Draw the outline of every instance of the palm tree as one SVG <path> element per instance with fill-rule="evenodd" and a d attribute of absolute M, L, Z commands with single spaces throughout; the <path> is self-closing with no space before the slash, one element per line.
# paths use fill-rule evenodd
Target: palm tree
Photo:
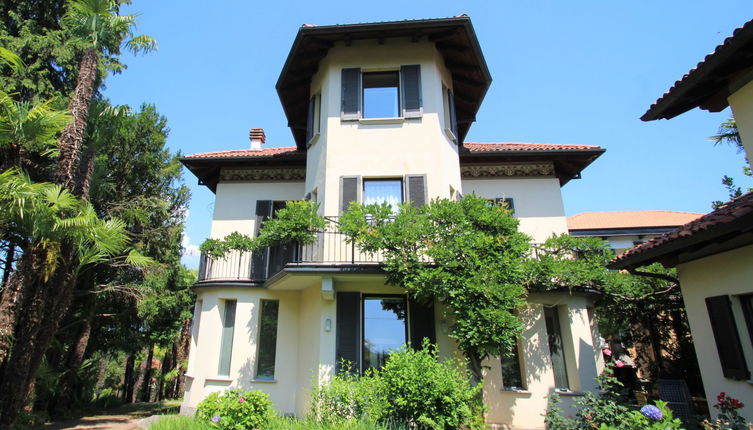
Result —
<path fill-rule="evenodd" d="M 0 302 L 0 361 L 4 360 L 0 389 L 3 395 L 0 401 L 0 424 L 11 424 L 22 408 L 35 374 L 54 335 L 59 321 L 67 310 L 71 297 L 70 292 L 78 274 L 89 267 L 120 256 L 125 264 L 146 266 L 150 261 L 133 250 L 128 251 L 128 237 L 124 222 L 118 219 L 102 220 L 88 201 L 79 199 L 59 184 L 45 183 L 33 183 L 29 176 L 15 169 L 0 173 L 0 228 L 14 232 L 20 239 L 23 254 L 6 287 L 6 291 L 14 291 L 17 300 Z M 75 259 L 66 258 L 68 252 L 74 253 Z M 12 346 L 13 353 L 8 355 Z"/>
<path fill-rule="evenodd" d="M 126 0 L 72 0 L 64 19 L 65 25 L 77 36 L 87 41 L 89 47 L 83 54 L 79 68 L 77 82 L 68 109 L 73 119 L 63 131 L 59 140 L 60 155 L 56 175 L 56 182 L 73 191 L 77 164 L 82 143 L 85 135 L 88 113 L 99 71 L 99 61 L 102 55 L 118 55 L 123 47 L 134 53 L 151 51 L 157 48 L 155 40 L 146 35 L 134 36 L 133 31 L 136 16 L 131 14 L 119 15 L 119 8 Z"/>

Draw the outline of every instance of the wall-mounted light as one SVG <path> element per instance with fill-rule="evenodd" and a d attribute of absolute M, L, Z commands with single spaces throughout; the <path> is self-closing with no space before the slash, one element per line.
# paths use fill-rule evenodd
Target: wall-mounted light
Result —
<path fill-rule="evenodd" d="M 324 331 L 327 332 L 331 332 L 332 328 L 332 321 L 330 318 L 326 318 L 324 324 Z"/>

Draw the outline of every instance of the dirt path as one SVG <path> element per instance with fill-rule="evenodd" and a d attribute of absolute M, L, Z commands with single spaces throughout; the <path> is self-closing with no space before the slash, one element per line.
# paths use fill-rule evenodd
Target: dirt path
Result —
<path fill-rule="evenodd" d="M 64 430 L 75 429 L 80 430 L 84 429 L 133 430 L 138 429 L 137 425 L 140 420 L 149 416 L 161 413 L 166 413 L 169 409 L 171 413 L 180 404 L 176 402 L 167 402 L 165 403 L 146 403 L 131 405 L 127 405 L 96 415 L 87 416 L 76 419 L 48 424 L 35 428 L 35 430 Z"/>

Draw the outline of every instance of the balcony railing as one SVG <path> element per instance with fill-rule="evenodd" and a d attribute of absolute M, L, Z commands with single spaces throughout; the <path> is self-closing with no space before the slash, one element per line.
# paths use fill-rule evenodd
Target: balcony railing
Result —
<path fill-rule="evenodd" d="M 313 243 L 302 245 L 298 243 L 285 244 L 261 250 L 254 254 L 249 252 L 231 251 L 221 258 L 216 258 L 203 254 L 200 259 L 199 276 L 199 281 L 247 281 L 262 282 L 277 273 L 289 264 L 371 264 L 375 265 L 383 261 L 384 257 L 381 252 L 371 253 L 363 251 L 356 245 L 346 241 L 346 235 L 338 231 L 336 218 L 329 217 L 330 222 L 324 230 L 315 233 L 316 239 Z"/>
<path fill-rule="evenodd" d="M 324 230 L 315 233 L 316 239 L 313 243 L 302 245 L 298 243 L 285 244 L 263 249 L 253 254 L 249 252 L 231 251 L 221 258 L 211 257 L 205 254 L 201 255 L 199 271 L 199 281 L 229 281 L 262 282 L 279 272 L 289 264 L 376 265 L 384 261 L 384 256 L 381 252 L 373 253 L 364 252 L 357 245 L 347 242 L 346 236 L 337 229 L 337 218 L 328 216 L 329 223 Z M 546 249 L 540 244 L 532 244 L 531 257 L 540 258 L 546 254 L 552 254 L 552 250 Z M 573 252 L 565 258 L 576 258 Z"/>

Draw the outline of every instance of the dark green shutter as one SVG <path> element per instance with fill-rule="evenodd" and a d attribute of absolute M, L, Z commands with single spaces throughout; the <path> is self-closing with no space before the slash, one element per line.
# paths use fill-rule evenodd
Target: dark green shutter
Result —
<path fill-rule="evenodd" d="M 716 344 L 720 362 L 724 377 L 739 380 L 748 380 L 749 374 L 742 348 L 729 297 L 726 294 L 721 296 L 710 297 L 705 299 L 708 311 L 713 334 Z"/>
<path fill-rule="evenodd" d="M 267 265 L 269 249 L 267 248 L 263 248 L 254 252 L 252 259 L 251 276 L 252 280 L 261 281 L 265 280 L 267 276 Z M 272 213 L 272 200 L 258 200 L 256 206 L 256 217 L 255 236 L 258 236 L 262 223 L 270 217 Z"/>
<path fill-rule="evenodd" d="M 349 208 L 350 202 L 354 201 L 358 202 L 359 200 L 360 177 L 356 176 L 350 177 L 341 177 L 341 214 L 346 212 Z"/>
<path fill-rule="evenodd" d="M 435 320 L 434 315 L 434 306 L 432 302 L 425 303 L 413 299 L 409 299 L 409 310 L 410 338 L 411 346 L 415 349 L 420 349 L 423 343 L 423 339 L 427 338 L 432 344 L 436 344 Z"/>
<path fill-rule="evenodd" d="M 450 122 L 450 128 L 454 136 L 459 140 L 458 131 L 456 111 L 454 96 L 452 91 L 448 89 L 447 94 L 449 112 Z"/>
<path fill-rule="evenodd" d="M 348 68 L 342 69 L 341 102 L 341 120 L 356 120 L 360 118 L 361 114 L 361 72 L 360 68 Z"/>
<path fill-rule="evenodd" d="M 425 175 L 407 175 L 406 177 L 407 191 L 407 197 L 414 207 L 421 207 L 427 203 L 426 183 L 426 179 Z"/>
<path fill-rule="evenodd" d="M 421 92 L 420 65 L 407 65 L 401 67 L 400 72 L 401 84 L 401 93 L 404 118 L 414 118 L 422 116 L 422 99 Z"/>
<path fill-rule="evenodd" d="M 311 138 L 313 137 L 315 113 L 316 105 L 315 107 L 316 95 L 310 99 L 309 103 L 307 121 L 307 128 L 306 143 L 310 142 Z"/>
<path fill-rule="evenodd" d="M 336 369 L 338 374 L 349 369 L 342 366 L 343 361 L 350 363 L 355 371 L 360 370 L 360 337 L 361 315 L 361 296 L 359 292 L 341 292 L 336 294 Z"/>

